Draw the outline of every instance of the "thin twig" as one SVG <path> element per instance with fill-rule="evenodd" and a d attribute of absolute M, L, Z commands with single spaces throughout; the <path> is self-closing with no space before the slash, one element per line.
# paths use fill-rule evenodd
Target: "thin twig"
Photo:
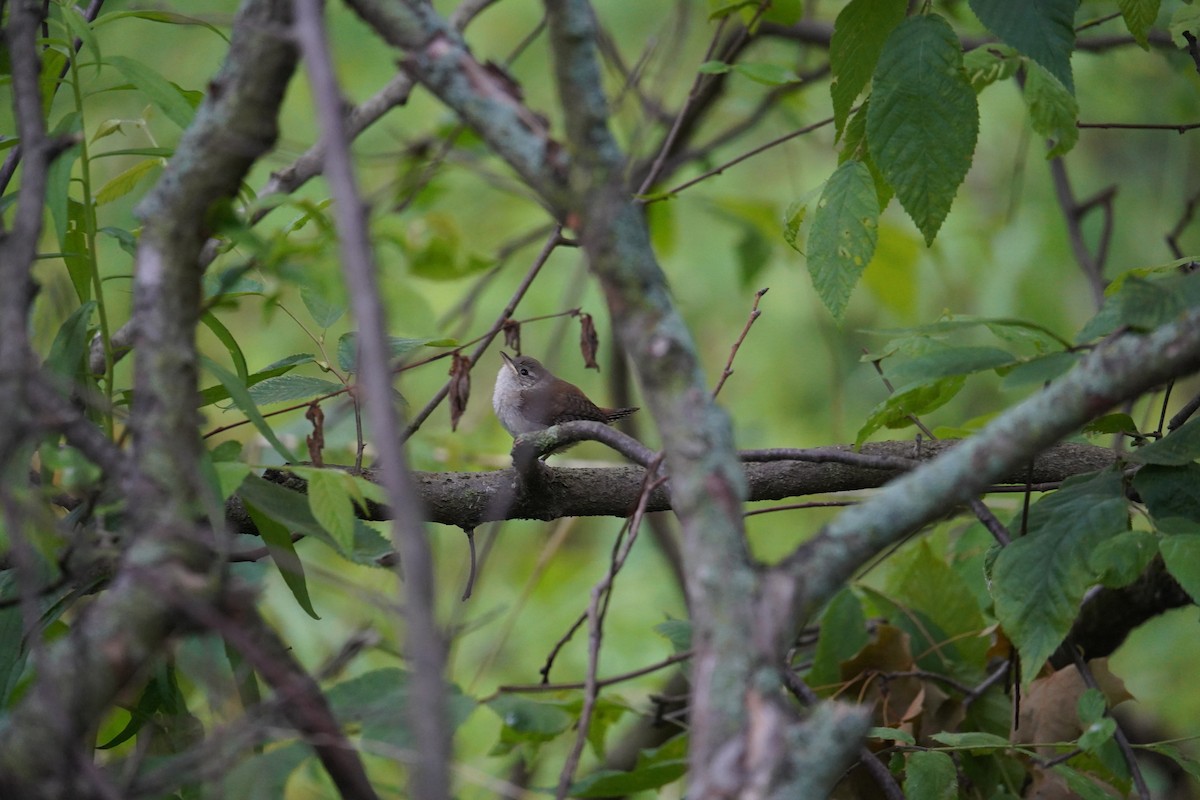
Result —
<path fill-rule="evenodd" d="M 656 672 L 691 658 L 693 652 L 689 650 L 675 654 L 647 666 L 598 680 L 595 685 L 600 688 L 605 688 Z M 501 685 L 493 695 L 480 701 L 484 703 L 497 696 L 507 693 L 550 693 L 559 691 L 584 689 L 586 685 L 584 681 L 547 683 Z"/>
<path fill-rule="evenodd" d="M 622 543 L 620 536 L 615 544 L 608 572 L 592 590 L 588 611 L 589 631 L 589 650 L 582 708 L 578 722 L 578 731 L 574 745 L 561 771 L 556 796 L 557 800 L 562 800 L 567 796 L 588 738 L 591 719 L 600 690 L 598 675 L 600 650 L 603 633 L 603 625 L 616 576 L 628 557 L 637 538 L 650 496 L 665 481 L 665 477 L 656 477 L 663 457 L 661 453 L 648 467 L 637 507 L 626 526 L 628 534 Z"/>
<path fill-rule="evenodd" d="M 1011 543 L 1011 538 L 1006 528 L 980 498 L 972 498 L 970 502 L 971 509 L 979 520 L 1001 546 L 1006 546 Z"/>
<path fill-rule="evenodd" d="M 792 510 L 802 510 L 815 508 L 846 507 L 856 504 L 856 501 L 813 501 L 809 502 L 773 506 L 768 508 L 756 509 L 745 512 L 743 516 L 746 517 L 769 513 Z"/>
<path fill-rule="evenodd" d="M 756 292 L 751 312 L 739 336 L 732 346 L 730 354 L 717 384 L 712 393 L 712 398 L 716 398 L 727 380 L 733 373 L 733 362 L 752 325 L 761 315 L 759 304 L 763 296 L 768 292 L 770 288 L 763 288 Z"/>
<path fill-rule="evenodd" d="M 1113 736 L 1118 745 L 1129 769 L 1140 800 L 1150 800 L 1151 795 L 1132 747 L 1120 724 L 1116 723 Z M 1071 652 L 1075 662 L 1075 666 L 1084 682 L 1089 688 L 1101 691 L 1079 648 L 1070 645 Z M 1105 715 L 1111 718 L 1112 714 L 1106 703 Z"/>

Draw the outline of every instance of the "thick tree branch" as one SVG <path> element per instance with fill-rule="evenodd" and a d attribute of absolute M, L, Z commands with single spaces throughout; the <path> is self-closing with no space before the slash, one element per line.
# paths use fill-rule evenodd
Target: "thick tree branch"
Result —
<path fill-rule="evenodd" d="M 39 663 L 34 683 L 0 728 L 0 795 L 19 797 L 89 796 L 94 787 L 80 765 L 89 763 L 93 743 L 87 739 L 121 690 L 136 680 L 178 624 L 176 609 L 163 601 L 163 585 L 198 602 L 212 602 L 218 593 L 220 562 L 212 560 L 214 532 L 193 522 L 203 517 L 196 398 L 197 359 L 194 338 L 200 299 L 198 255 L 208 233 L 206 221 L 213 204 L 234 195 L 251 164 L 275 142 L 276 112 L 295 64 L 294 49 L 277 35 L 288 22 L 290 5 L 284 0 L 247 0 L 238 14 L 227 60 L 157 186 L 138 209 L 145 223 L 138 252 L 134 285 L 134 312 L 141 349 L 135 369 L 135 409 L 131 419 L 136 467 L 124 484 L 133 539 L 113 585 L 74 622 L 69 636 L 53 644 Z"/>
<path fill-rule="evenodd" d="M 325 172 L 334 200 L 345 279 L 360 334 L 358 338 L 359 391 L 378 447 L 383 485 L 394 513 L 392 540 L 405 569 L 405 655 L 413 670 L 410 717 L 418 756 L 409 780 L 410 795 L 419 800 L 443 800 L 450 797 L 451 732 L 444 678 L 446 648 L 435 618 L 434 566 L 421 517 L 419 498 L 413 490 L 401 441 L 401 429 L 393 404 L 386 317 L 363 202 L 360 198 L 349 152 L 349 140 L 340 111 L 340 93 L 332 68 L 319 0 L 298 0 L 296 34 L 301 46 L 322 123 L 325 146 Z"/>
<path fill-rule="evenodd" d="M 1188 374 L 1200 368 L 1200 310 L 1193 310 L 1177 322 L 1145 335 L 1123 335 L 1096 349 L 1075 369 L 1046 389 L 1000 416 L 977 435 L 967 439 L 941 457 L 897 479 L 867 501 L 844 512 L 820 534 L 771 571 L 762 609 L 791 608 L 776 619 L 781 644 L 869 558 L 952 508 L 971 499 L 1000 477 L 1020 468 L 1028 459 L 1097 415 L 1172 378 Z"/>

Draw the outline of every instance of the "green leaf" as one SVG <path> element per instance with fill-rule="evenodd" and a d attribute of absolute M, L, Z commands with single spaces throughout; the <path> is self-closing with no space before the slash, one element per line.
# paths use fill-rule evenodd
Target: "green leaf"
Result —
<path fill-rule="evenodd" d="M 95 194 L 95 201 L 97 206 L 101 206 L 123 197 L 132 192 L 138 183 L 162 167 L 162 161 L 158 159 L 146 159 L 137 163 L 115 176 L 103 185 Z"/>
<path fill-rule="evenodd" d="M 796 200 L 791 203 L 785 212 L 784 227 L 783 235 L 785 240 L 790 247 L 803 255 L 803 251 L 798 242 L 799 233 L 807 213 L 807 202 L 803 200 Z M 656 204 L 653 208 L 664 204 Z"/>
<path fill-rule="evenodd" d="M 1060 351 L 1033 358 L 1016 365 L 1007 371 L 1001 384 L 1005 389 L 1013 389 L 1033 385 L 1044 385 L 1070 370 L 1082 358 L 1078 353 Z"/>
<path fill-rule="evenodd" d="M 63 11 L 62 18 L 74 37 L 79 39 L 84 50 L 89 53 L 95 62 L 97 71 L 99 70 L 99 65 L 103 60 L 99 42 L 91 26 L 83 14 L 83 10 L 77 6 L 68 6 Z"/>
<path fill-rule="evenodd" d="M 1069 478 L 1058 491 L 1042 498 L 1030 509 L 1027 535 L 1017 539 L 998 553 L 991 575 L 996 617 L 1021 654 L 1026 684 L 1033 679 L 1052 652 L 1059 646 L 1073 622 L 1084 594 L 1098 579 L 1088 563 L 1089 554 L 1105 541 L 1129 529 L 1129 516 L 1122 476 L 1114 471 Z"/>
<path fill-rule="evenodd" d="M 978 93 L 991 84 L 1012 78 L 1022 66 L 1023 60 L 1013 49 L 1006 46 L 989 44 L 972 49 L 964 54 L 964 69 L 974 90 Z"/>
<path fill-rule="evenodd" d="M 343 316 L 347 307 L 341 303 L 331 302 L 329 298 L 315 286 L 306 284 L 301 287 L 301 298 L 306 308 L 318 326 L 323 329 L 327 329 Z"/>
<path fill-rule="evenodd" d="M 920 612 L 938 628 L 942 637 L 931 640 L 933 633 L 926 625 L 911 633 L 913 651 L 917 653 L 928 652 L 941 658 L 948 656 L 953 662 L 930 665 L 940 669 L 964 670 L 964 677 L 985 666 L 990 641 L 981 634 L 988 625 L 966 581 L 947 564 L 945 560 L 936 556 L 927 540 L 922 540 L 919 545 L 899 558 L 889 575 L 886 586 L 887 597 L 910 614 Z M 908 628 L 897 619 L 893 622 L 903 629 Z"/>
<path fill-rule="evenodd" d="M 1183 35 L 1186 31 L 1195 35 L 1200 29 L 1200 6 L 1187 5 L 1179 7 L 1173 12 L 1169 27 L 1173 42 L 1181 49 L 1186 49 L 1191 45 Z"/>
<path fill-rule="evenodd" d="M 303 762 L 312 757 L 312 750 L 307 743 L 294 742 L 252 756 L 238 764 L 223 779 L 223 797 L 234 797 L 244 800 L 276 800 L 286 795 L 286 786 L 290 777 Z"/>
<path fill-rule="evenodd" d="M 409 672 L 395 667 L 378 669 L 339 683 L 326 693 L 331 708 L 342 725 L 361 725 L 361 737 L 368 742 L 379 742 L 395 750 L 411 750 L 416 744 L 409 726 L 409 700 L 411 692 L 411 676 Z M 473 699 L 466 696 L 455 686 L 448 686 L 448 711 L 452 729 L 458 728 L 478 705 Z"/>
<path fill-rule="evenodd" d="M 830 89 L 835 121 L 836 137 L 841 136 L 854 103 L 871 78 L 887 38 L 904 17 L 907 4 L 902 0 L 852 0 L 837 15 L 830 44 L 829 55 L 832 78 Z"/>
<path fill-rule="evenodd" d="M 300 364 L 310 363 L 314 360 L 312 354 L 295 354 L 272 364 L 260 371 L 249 375 L 246 381 L 247 388 L 251 388 L 265 380 L 286 373 Z M 225 400 L 230 397 L 228 390 L 222 385 L 216 385 L 202 390 L 200 403 L 201 407 Z"/>
<path fill-rule="evenodd" d="M 83 366 L 84 358 L 88 351 L 90 340 L 89 333 L 91 317 L 97 306 L 96 301 L 87 301 L 74 311 L 62 325 L 57 333 L 45 362 L 45 366 L 49 371 L 63 379 L 72 380 L 78 375 Z"/>
<path fill-rule="evenodd" d="M 111 56 L 108 63 L 117 68 L 127 80 L 148 97 L 168 118 L 182 129 L 187 129 L 194 115 L 194 109 L 182 93 L 156 70 L 139 61 L 124 56 Z"/>
<path fill-rule="evenodd" d="M 1060 81 L 1035 63 L 1028 71 L 1024 92 L 1024 98 L 1028 108 L 1031 126 L 1035 132 L 1051 140 L 1053 144 L 1045 158 L 1051 159 L 1064 155 L 1072 149 L 1078 140 L 1079 132 L 1076 124 L 1079 110 L 1075 97 Z"/>
<path fill-rule="evenodd" d="M 65 237 L 62 241 L 63 251 L 62 256 L 72 283 L 80 302 L 87 302 L 91 297 L 93 270 L 93 255 L 89 249 L 89 240 L 87 235 L 89 210 L 82 204 L 74 200 L 68 200 L 68 226 Z"/>
<path fill-rule="evenodd" d="M 127 18 L 135 18 L 155 22 L 176 25 L 187 25 L 203 27 L 215 34 L 228 44 L 230 39 L 222 30 L 211 23 L 202 19 L 170 11 L 152 10 L 132 10 L 107 13 L 97 19 L 95 24 L 97 28 L 104 24 Z"/>
<path fill-rule="evenodd" d="M 233 401 L 249 420 L 286 462 L 291 463 L 299 461 L 276 435 L 263 417 L 250 396 L 246 385 L 239 378 L 211 360 L 203 358 L 206 368 L 215 375 L 228 392 Z"/>
<path fill-rule="evenodd" d="M 353 486 L 351 476 L 339 470 L 296 468 L 295 473 L 307 479 L 307 494 L 309 507 L 318 523 L 327 530 L 342 553 L 353 553 L 354 547 L 356 513 L 348 483 Z"/>
<path fill-rule="evenodd" d="M 936 751 L 914 752 L 908 756 L 904 787 L 905 797 L 915 800 L 955 800 L 958 796 L 957 771 L 953 761 L 948 754 Z"/>
<path fill-rule="evenodd" d="M 1117 535 L 1100 544 L 1088 557 L 1088 565 L 1102 585 L 1111 588 L 1120 588 L 1133 583 L 1144 571 L 1158 551 L 1158 539 L 1148 531 L 1132 530 Z"/>
<path fill-rule="evenodd" d="M 733 66 L 733 71 L 758 83 L 770 86 L 783 85 L 800 82 L 801 78 L 790 68 L 782 65 L 763 63 L 738 63 Z"/>
<path fill-rule="evenodd" d="M 961 389 L 965 380 L 962 376 L 953 376 L 938 380 L 932 383 L 915 385 L 893 394 L 873 409 L 866 422 L 856 435 L 856 447 L 860 446 L 873 433 L 883 427 L 893 428 L 904 427 L 911 424 L 910 416 L 917 416 L 935 410 L 951 400 Z"/>
<path fill-rule="evenodd" d="M 339 383 L 311 376 L 285 374 L 280 376 L 265 378 L 249 388 L 250 396 L 256 404 L 263 405 L 285 402 L 297 402 L 341 391 L 344 387 Z"/>
<path fill-rule="evenodd" d="M 439 347 L 452 347 L 457 345 L 456 340 L 443 338 L 415 338 L 389 337 L 388 343 L 391 359 L 397 359 L 422 346 Z M 357 353 L 357 333 L 351 332 L 340 337 L 337 344 L 337 360 L 340 369 L 347 372 L 354 371 Z"/>
<path fill-rule="evenodd" d="M 598 798 L 625 796 L 637 792 L 657 790 L 680 779 L 687 772 L 687 736 L 680 734 L 657 748 L 640 751 L 634 769 L 629 771 L 601 770 L 594 772 L 572 785 L 569 793 L 571 797 Z"/>
<path fill-rule="evenodd" d="M 883 727 L 872 727 L 867 731 L 866 738 L 896 741 L 911 745 L 916 745 L 916 740 L 911 733 L 899 729 Z"/>
<path fill-rule="evenodd" d="M 838 163 L 841 164 L 851 160 L 858 160 L 865 164 L 870 171 L 875 187 L 880 211 L 886 208 L 894 195 L 894 191 L 874 161 L 869 150 L 867 140 L 867 121 L 870 105 L 869 99 L 863 103 L 850 119 L 843 133 L 843 143 L 838 155 Z"/>
<path fill-rule="evenodd" d="M 1178 534 L 1165 537 L 1159 542 L 1159 548 L 1168 571 L 1179 583 L 1194 601 L 1200 603 L 1200 533 L 1195 534 Z"/>
<path fill-rule="evenodd" d="M 718 61 L 706 61 L 699 66 L 697 71 L 702 74 L 726 74 L 732 70 L 732 65 Z"/>
<path fill-rule="evenodd" d="M 1002 736 L 980 731 L 970 731 L 961 733 L 947 732 L 931 733 L 930 738 L 935 741 L 950 747 L 972 750 L 1006 750 L 1012 747 L 1011 741 Z"/>
<path fill-rule="evenodd" d="M 685 652 L 691 649 L 692 633 L 692 623 L 687 620 L 670 618 L 654 626 L 654 631 L 667 640 L 676 654 Z"/>
<path fill-rule="evenodd" d="M 1089 423 L 1082 428 L 1082 432 L 1086 435 L 1099 435 L 1126 434 L 1136 436 L 1140 435 L 1135 422 L 1127 413 L 1112 413 L 1098 418 Z"/>
<path fill-rule="evenodd" d="M 315 538 L 336 551 L 336 545 L 328 533 L 315 519 L 303 494 L 286 488 L 256 475 L 250 473 L 237 488 L 237 495 L 245 502 L 252 503 L 264 513 L 291 531 Z"/>
<path fill-rule="evenodd" d="M 321 619 L 313 607 L 308 591 L 302 562 L 297 553 L 288 528 L 259 509 L 243 494 L 243 502 L 285 583 L 291 591 L 299 606 L 314 620 Z"/>
<path fill-rule="evenodd" d="M 1083 800 L 1112 800 L 1114 795 L 1108 792 L 1088 774 L 1079 771 L 1064 764 L 1060 764 L 1053 767 L 1053 771 L 1063 777 L 1072 793 Z"/>
<path fill-rule="evenodd" d="M 504 755 L 521 746 L 536 747 L 559 736 L 576 722 L 577 718 L 556 704 L 535 701 L 516 695 L 502 695 L 485 704 L 502 720 L 502 728 L 500 736 L 490 752 L 491 755 Z"/>
<path fill-rule="evenodd" d="M 841 683 L 840 664 L 858 653 L 870 640 L 866 627 L 866 620 L 860 600 L 849 587 L 845 587 L 835 595 L 821 616 L 820 631 L 811 669 L 806 677 L 806 681 L 814 690 L 823 695 L 828 695 Z"/>
<path fill-rule="evenodd" d="M 1142 49 L 1149 51 L 1147 36 L 1149 30 L 1156 20 L 1160 9 L 1160 0 L 1118 0 L 1118 5 L 1127 28 Z"/>
<path fill-rule="evenodd" d="M 922 232 L 927 244 L 931 244 L 949 211 L 956 192 L 969 170 L 978 135 L 979 117 L 976 95 L 962 68 L 962 55 L 958 37 L 942 17 L 934 14 L 908 18 L 898 25 L 886 42 L 874 74 L 872 95 L 867 118 L 867 136 L 871 155 L 907 213 Z"/>
<path fill-rule="evenodd" d="M 1015 363 L 1016 358 L 1007 351 L 992 347 L 948 347 L 936 349 L 888 368 L 887 373 L 894 384 L 901 387 L 916 383 L 927 383 L 936 379 L 959 375 L 966 375 L 989 370 L 994 370 Z"/>
<path fill-rule="evenodd" d="M 1074 16 L 1079 0 L 969 0 L 970 7 L 983 24 L 1001 39 L 1042 66 L 1073 94 L 1074 88 L 1070 59 L 1075 43 Z"/>
<path fill-rule="evenodd" d="M 1128 459 L 1137 463 L 1170 466 L 1182 466 L 1193 462 L 1200 457 L 1200 419 L 1193 419 L 1161 439 L 1136 449 L 1128 454 Z"/>
<path fill-rule="evenodd" d="M 808 240 L 807 266 L 814 286 L 824 305 L 836 319 L 841 319 L 856 283 L 874 254 L 878 232 L 879 205 L 875 186 L 868 168 L 861 161 L 848 161 L 837 168 L 827 183 L 818 202 Z"/>
<path fill-rule="evenodd" d="M 1200 464 L 1189 463 L 1181 467 L 1165 467 L 1150 465 L 1139 470 L 1133 480 L 1133 486 L 1156 522 L 1177 516 L 1200 524 Z"/>
<path fill-rule="evenodd" d="M 211 311 L 206 311 L 201 315 L 201 320 L 225 347 L 230 356 L 235 368 L 238 379 L 244 384 L 248 382 L 249 378 L 248 366 L 240 346 L 233 334 Z"/>

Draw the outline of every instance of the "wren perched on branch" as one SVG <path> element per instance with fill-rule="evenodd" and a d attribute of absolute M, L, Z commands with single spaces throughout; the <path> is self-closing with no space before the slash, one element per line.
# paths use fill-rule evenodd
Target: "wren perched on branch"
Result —
<path fill-rule="evenodd" d="M 537 360 L 528 356 L 512 357 L 501 351 L 504 362 L 498 374 L 493 395 L 493 408 L 503 427 L 514 437 L 569 421 L 590 420 L 608 424 L 636 412 L 637 408 L 610 409 L 598 407 L 576 386 L 555 376 Z"/>

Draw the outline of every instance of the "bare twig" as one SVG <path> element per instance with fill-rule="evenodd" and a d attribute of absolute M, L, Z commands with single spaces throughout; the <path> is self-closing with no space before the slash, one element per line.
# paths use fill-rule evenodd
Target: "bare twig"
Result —
<path fill-rule="evenodd" d="M 661 670 L 690 659 L 692 655 L 691 650 L 674 654 L 650 665 L 595 681 L 598 688 L 605 688 L 635 679 Z M 567 682 L 501 685 L 493 695 L 480 701 L 484 704 L 493 697 L 508 693 L 546 693 L 584 689 L 587 684 L 582 681 Z"/>
<path fill-rule="evenodd" d="M 733 373 L 732 366 L 737 354 L 751 327 L 761 314 L 759 304 L 762 298 L 769 289 L 764 287 L 756 292 L 751 312 L 739 336 L 732 346 L 729 357 L 716 386 L 713 390 L 712 395 L 715 400 L 727 380 Z"/>
<path fill-rule="evenodd" d="M 1140 800 L 1150 800 L 1151 794 L 1141 770 L 1135 754 L 1121 725 L 1117 723 L 1115 727 L 1113 737 L 1121 751 L 1123 757 L 1130 772 Z M 1087 687 L 1091 689 L 1101 690 L 1091 670 L 1078 648 L 1068 644 L 1071 648 L 1076 668 Z M 1106 707 L 1105 712 L 1106 716 L 1112 717 L 1111 710 Z"/>

